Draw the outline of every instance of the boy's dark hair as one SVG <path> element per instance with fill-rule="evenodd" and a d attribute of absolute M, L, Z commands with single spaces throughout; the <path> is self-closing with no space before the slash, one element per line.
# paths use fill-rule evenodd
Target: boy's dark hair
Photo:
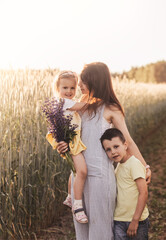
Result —
<path fill-rule="evenodd" d="M 117 137 L 119 137 L 123 144 L 125 141 L 126 141 L 124 137 L 124 136 L 121 131 L 115 128 L 109 128 L 111 129 L 107 129 L 103 134 L 100 139 L 102 146 L 104 149 L 103 145 L 103 141 L 106 140 L 112 140 L 112 138 Z"/>

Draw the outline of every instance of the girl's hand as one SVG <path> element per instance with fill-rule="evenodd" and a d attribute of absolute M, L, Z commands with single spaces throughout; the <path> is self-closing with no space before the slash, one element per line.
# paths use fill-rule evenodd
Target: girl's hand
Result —
<path fill-rule="evenodd" d="M 127 235 L 130 237 L 134 237 L 137 233 L 138 225 L 138 221 L 134 220 L 132 220 L 129 226 L 127 231 Z"/>
<path fill-rule="evenodd" d="M 66 141 L 62 141 L 58 143 L 57 146 L 57 150 L 59 154 L 62 154 L 68 151 L 69 150 L 68 147 L 68 143 L 64 142 Z"/>
<path fill-rule="evenodd" d="M 151 171 L 148 167 L 148 169 L 146 169 L 146 182 L 148 185 L 151 181 Z"/>

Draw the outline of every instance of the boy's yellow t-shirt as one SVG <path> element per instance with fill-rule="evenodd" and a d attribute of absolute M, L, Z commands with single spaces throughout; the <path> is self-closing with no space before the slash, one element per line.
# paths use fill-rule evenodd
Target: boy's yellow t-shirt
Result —
<path fill-rule="evenodd" d="M 119 221 L 131 221 L 135 212 L 139 193 L 137 187 L 135 180 L 139 178 L 144 178 L 145 180 L 146 174 L 146 170 L 142 163 L 136 158 L 132 156 L 124 163 L 118 164 L 117 168 L 115 169 L 115 173 L 117 181 L 117 187 L 118 191 L 117 196 L 117 203 L 116 208 L 114 214 L 114 220 Z M 148 217 L 149 213 L 148 209 L 146 204 L 140 220 L 141 221 L 145 220 Z"/>

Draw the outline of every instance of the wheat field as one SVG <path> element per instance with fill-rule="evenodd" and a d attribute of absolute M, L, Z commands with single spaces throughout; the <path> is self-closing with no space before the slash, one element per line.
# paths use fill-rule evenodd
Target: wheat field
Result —
<path fill-rule="evenodd" d="M 0 103 L 0 184 L 1 189 L 0 194 L 0 238 L 5 239 L 36 239 L 36 233 L 54 222 L 64 210 L 62 204 L 67 188 L 67 181 L 70 171 L 67 165 L 49 145 L 46 141 L 45 137 L 47 130 L 46 122 L 40 108 L 44 100 L 48 97 L 53 96 L 53 80 L 57 72 L 57 69 L 39 70 L 33 70 L 28 69 L 24 70 L 18 70 L 0 71 Z M 153 84 L 137 83 L 128 80 L 120 81 L 117 79 L 113 79 L 113 83 L 115 91 L 119 99 L 125 110 L 127 125 L 132 136 L 136 142 L 138 142 L 161 123 L 166 118 L 166 84 Z"/>

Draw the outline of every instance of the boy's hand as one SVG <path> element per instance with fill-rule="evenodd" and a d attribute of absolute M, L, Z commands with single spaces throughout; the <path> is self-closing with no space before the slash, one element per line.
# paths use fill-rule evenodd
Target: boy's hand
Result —
<path fill-rule="evenodd" d="M 138 225 L 138 221 L 136 220 L 132 220 L 128 228 L 127 233 L 128 236 L 131 237 L 135 236 L 137 233 Z"/>

